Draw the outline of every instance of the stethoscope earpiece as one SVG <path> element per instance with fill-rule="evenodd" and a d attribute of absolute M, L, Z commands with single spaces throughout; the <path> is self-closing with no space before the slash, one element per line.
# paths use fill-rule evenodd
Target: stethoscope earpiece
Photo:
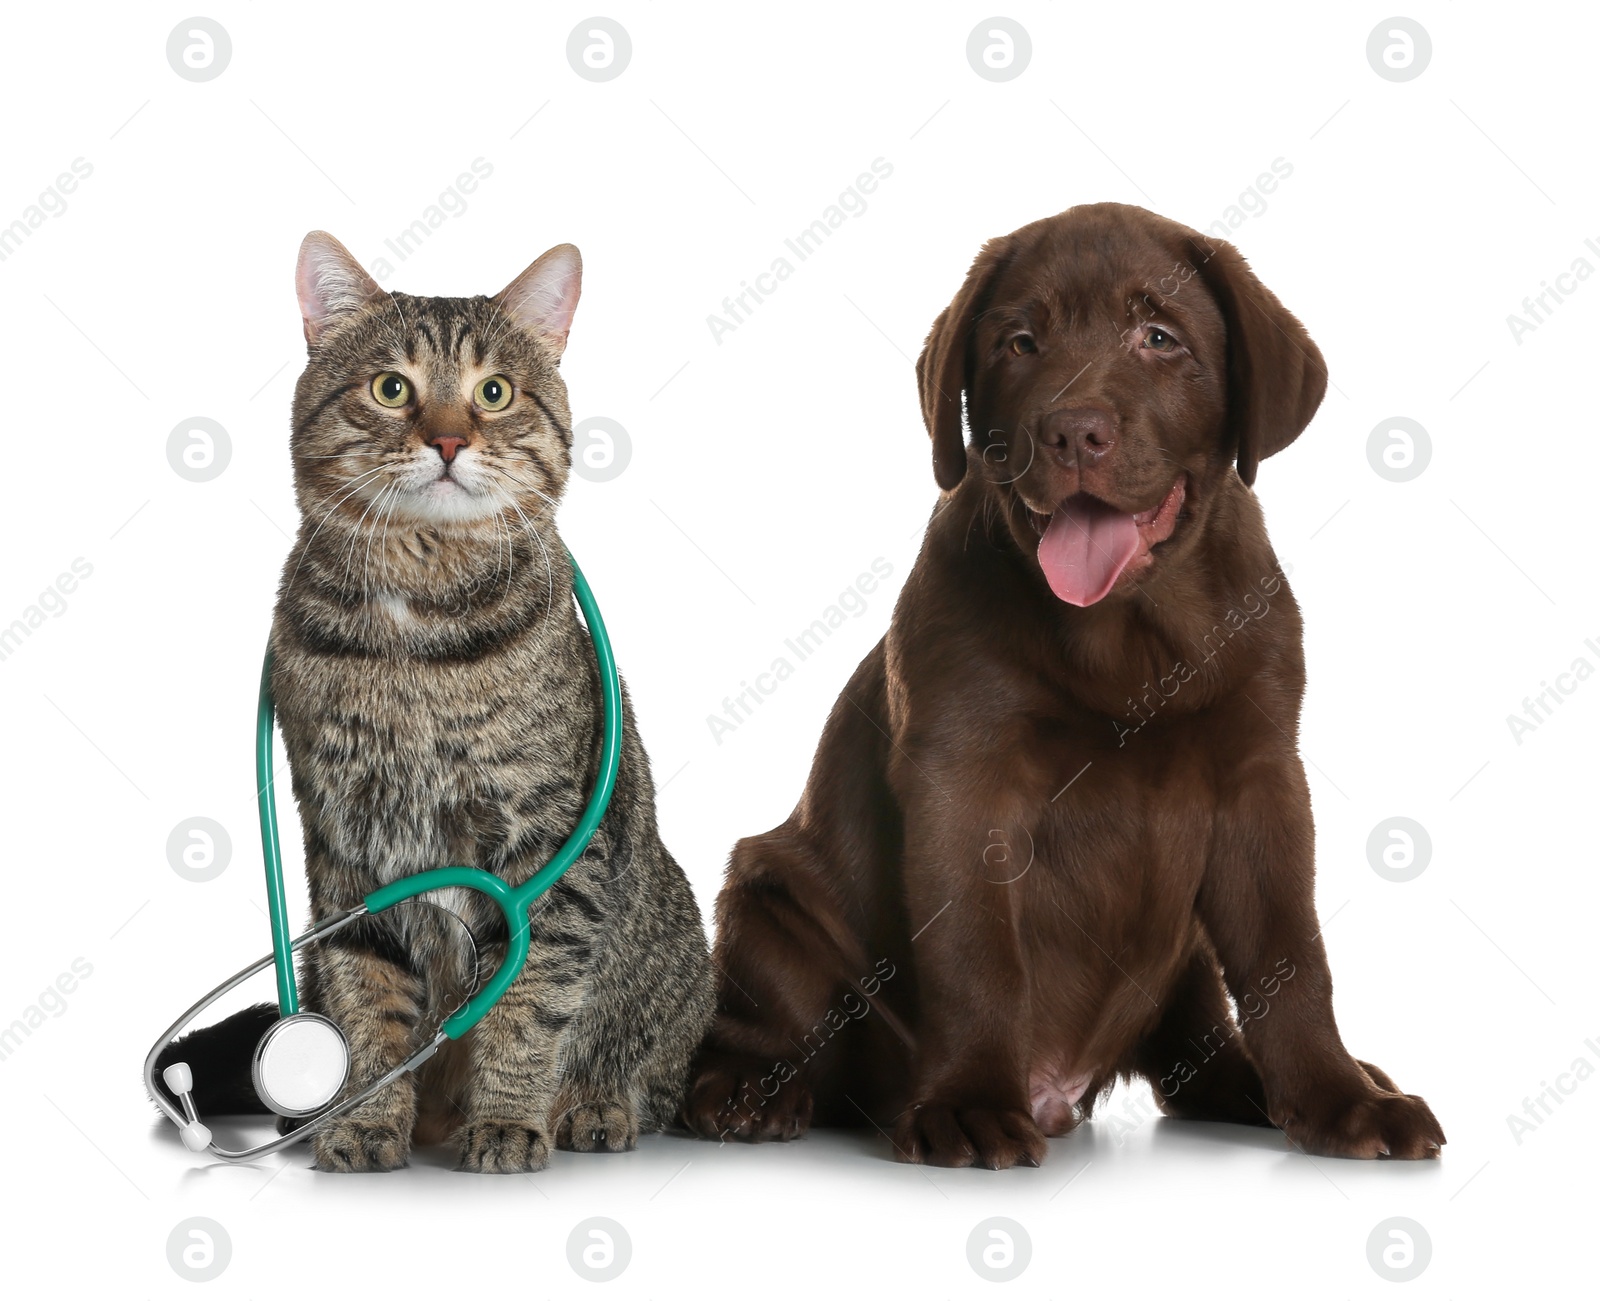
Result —
<path fill-rule="evenodd" d="M 193 1079 L 191 1070 L 186 1062 L 178 1062 L 164 1069 L 162 1078 L 166 1086 L 179 1100 L 187 1121 L 179 1126 L 181 1139 L 188 1150 L 198 1152 L 205 1150 L 213 1140 L 210 1129 L 199 1121 L 192 1095 Z"/>

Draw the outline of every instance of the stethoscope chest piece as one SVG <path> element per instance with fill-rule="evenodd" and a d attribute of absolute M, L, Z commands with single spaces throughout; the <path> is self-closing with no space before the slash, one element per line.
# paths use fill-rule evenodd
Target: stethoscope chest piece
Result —
<path fill-rule="evenodd" d="M 349 1070 L 349 1049 L 343 1034 L 331 1020 L 313 1013 L 298 1013 L 278 1020 L 262 1037 L 255 1052 L 252 1069 L 253 1087 L 263 1103 L 278 1115 L 294 1118 L 315 1114 L 333 1101 L 345 1084 Z"/>

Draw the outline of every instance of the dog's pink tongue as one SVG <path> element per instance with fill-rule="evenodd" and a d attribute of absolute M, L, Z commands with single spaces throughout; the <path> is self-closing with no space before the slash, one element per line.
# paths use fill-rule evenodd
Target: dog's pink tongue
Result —
<path fill-rule="evenodd" d="M 1063 601 L 1082 607 L 1094 604 L 1109 592 L 1124 568 L 1139 550 L 1139 533 L 1133 517 L 1081 492 L 1061 504 L 1053 514 L 1038 548 L 1037 557 L 1053 593 Z"/>

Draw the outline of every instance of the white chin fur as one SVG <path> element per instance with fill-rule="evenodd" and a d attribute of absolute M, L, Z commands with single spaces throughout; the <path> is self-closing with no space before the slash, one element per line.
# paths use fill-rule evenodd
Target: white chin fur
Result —
<path fill-rule="evenodd" d="M 427 523 L 470 522 L 489 518 L 504 510 L 506 503 L 502 495 L 494 486 L 479 482 L 482 473 L 459 455 L 451 478 L 440 477 L 436 462 L 422 461 L 416 465 L 401 491 L 393 513 Z"/>
<path fill-rule="evenodd" d="M 416 491 L 405 492 L 395 510 L 396 514 L 409 516 L 421 522 L 468 522 L 486 519 L 499 513 L 506 506 L 497 494 L 469 492 L 451 481 L 441 481 Z"/>

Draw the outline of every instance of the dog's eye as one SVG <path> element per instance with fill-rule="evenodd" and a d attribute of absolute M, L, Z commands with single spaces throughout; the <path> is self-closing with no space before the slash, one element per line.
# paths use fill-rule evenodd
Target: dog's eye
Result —
<path fill-rule="evenodd" d="M 1172 351 L 1177 345 L 1177 341 L 1168 333 L 1156 327 L 1147 332 L 1144 342 L 1144 346 L 1160 352 Z"/>
<path fill-rule="evenodd" d="M 1032 337 L 1027 335 L 1018 335 L 1011 339 L 1009 345 L 1010 350 L 1013 354 L 1018 356 L 1035 353 L 1037 348 Z"/>

